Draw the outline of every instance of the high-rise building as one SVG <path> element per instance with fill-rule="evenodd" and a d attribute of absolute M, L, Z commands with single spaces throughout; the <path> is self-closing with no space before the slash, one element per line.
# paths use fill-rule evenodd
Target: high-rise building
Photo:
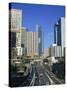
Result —
<path fill-rule="evenodd" d="M 34 41 L 33 43 L 33 32 L 29 31 L 27 33 L 27 56 L 29 56 L 33 57 L 34 54 L 33 47 L 34 49 L 33 45 Z"/>
<path fill-rule="evenodd" d="M 9 26 L 10 30 L 14 32 L 14 31 L 17 32 L 21 29 L 22 25 L 22 10 L 14 9 L 10 9 L 9 12 Z"/>
<path fill-rule="evenodd" d="M 43 51 L 43 34 L 41 28 L 41 26 L 40 25 L 36 25 L 36 49 L 38 53 L 39 57 L 42 53 Z"/>
<path fill-rule="evenodd" d="M 10 46 L 9 44 L 10 49 L 12 46 L 14 48 L 15 47 L 16 49 L 17 50 L 13 49 L 14 50 L 17 51 L 17 55 L 21 55 L 22 50 L 21 47 L 21 33 L 22 19 L 22 11 L 17 9 L 10 9 L 9 12 L 9 31 L 10 35 L 9 33 L 10 37 L 9 35 L 10 41 Z M 10 53 L 12 51 L 11 49 Z M 14 52 L 15 51 L 13 51 L 13 52 Z"/>
<path fill-rule="evenodd" d="M 41 56 L 43 48 L 42 49 L 43 44 L 43 40 L 42 36 L 43 38 L 42 34 L 43 36 L 41 29 L 42 28 L 38 25 L 36 25 L 36 31 L 35 32 L 29 31 L 27 31 L 27 45 L 26 43 L 27 47 L 27 56 L 30 56 L 35 57 L 33 56 L 37 57 Z"/>
<path fill-rule="evenodd" d="M 54 25 L 54 43 L 56 43 L 58 45 L 63 45 L 61 46 L 65 47 L 65 17 L 61 17 L 58 21 L 57 24 Z"/>
<path fill-rule="evenodd" d="M 23 50 L 23 54 L 26 55 L 27 53 L 27 28 L 26 27 L 22 27 L 21 34 L 21 46 Z"/>
<path fill-rule="evenodd" d="M 38 31 L 35 31 L 34 34 L 34 56 L 38 56 L 39 55 L 38 50 Z"/>
<path fill-rule="evenodd" d="M 54 43 L 57 45 L 62 47 L 62 56 L 64 56 L 64 52 L 65 42 L 65 17 L 61 17 L 58 21 L 54 26 Z"/>

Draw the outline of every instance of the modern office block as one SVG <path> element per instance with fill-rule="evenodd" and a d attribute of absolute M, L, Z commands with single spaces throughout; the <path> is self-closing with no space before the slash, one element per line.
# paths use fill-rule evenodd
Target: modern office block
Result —
<path fill-rule="evenodd" d="M 65 17 L 61 17 L 58 21 L 57 24 L 54 25 L 54 43 L 58 44 L 56 45 L 60 45 L 64 47 L 65 47 Z"/>
<path fill-rule="evenodd" d="M 54 43 L 57 45 L 62 47 L 62 56 L 64 56 L 64 52 L 65 42 L 65 17 L 61 17 L 58 21 L 54 26 Z"/>
<path fill-rule="evenodd" d="M 40 56 L 42 54 L 43 51 L 42 50 L 43 50 L 43 33 L 42 33 L 41 26 L 40 25 L 36 25 L 36 32 L 37 34 L 36 34 L 36 37 L 37 39 L 36 39 L 36 45 L 37 47 L 36 48 L 38 48 L 36 49 L 38 51 L 38 54 Z M 38 50 L 37 49 L 38 49 Z"/>
<path fill-rule="evenodd" d="M 10 21 L 9 19 L 9 24 L 11 31 L 18 32 L 19 32 L 20 28 L 21 30 L 22 24 L 22 11 L 17 9 L 10 9 L 9 12 L 9 17 Z"/>
<path fill-rule="evenodd" d="M 21 32 L 22 20 L 22 10 L 16 9 L 10 9 L 9 12 L 9 29 L 10 37 L 9 35 L 10 39 L 10 45 L 11 43 L 10 48 L 13 47 L 17 48 L 18 52 L 19 52 L 19 48 L 21 48 L 21 34 L 20 30 Z M 20 54 L 18 53 L 17 53 L 18 56 Z M 14 49 L 13 48 L 13 50 L 14 50 Z M 12 50 L 11 49 L 11 51 L 12 51 Z"/>
<path fill-rule="evenodd" d="M 27 47 L 27 56 L 38 57 L 42 54 L 42 43 L 43 45 L 42 41 L 43 43 L 42 36 L 43 38 L 41 28 L 39 25 L 36 25 L 36 29 L 33 33 L 33 31 L 27 31 L 27 45 L 26 43 Z"/>
<path fill-rule="evenodd" d="M 34 44 L 33 39 L 33 32 L 28 31 L 27 34 L 27 56 L 33 57 L 34 52 L 33 51 L 33 42 Z"/>
<path fill-rule="evenodd" d="M 34 51 L 34 55 L 37 56 L 39 55 L 38 48 L 39 43 L 38 38 L 38 31 L 35 31 L 34 34 L 34 44 L 35 42 Z"/>
<path fill-rule="evenodd" d="M 26 56 L 27 52 L 27 28 L 26 27 L 22 27 L 21 32 L 21 47 L 24 49 L 22 49 L 25 56 Z"/>

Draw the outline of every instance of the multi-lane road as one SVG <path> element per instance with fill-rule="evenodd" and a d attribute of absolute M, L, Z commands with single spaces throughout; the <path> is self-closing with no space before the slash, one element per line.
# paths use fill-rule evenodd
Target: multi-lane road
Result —
<path fill-rule="evenodd" d="M 43 85 L 50 84 L 49 78 L 47 76 L 45 71 L 44 71 L 43 67 L 37 64 L 35 67 L 35 84 L 33 85 Z"/>
<path fill-rule="evenodd" d="M 59 84 L 63 84 L 65 82 L 63 82 L 56 77 L 55 75 L 42 65 L 41 65 L 38 63 L 35 64 L 35 62 L 32 66 L 32 73 L 30 75 L 30 80 L 28 77 L 28 82 L 25 82 L 28 83 L 29 86 L 34 86 L 47 85 L 52 85 Z M 27 86 L 26 84 L 24 85 Z"/>
<path fill-rule="evenodd" d="M 47 85 L 51 85 L 60 84 L 64 84 L 64 81 L 62 81 L 56 77 L 56 75 L 51 72 L 45 67 L 42 65 L 38 63 L 37 63 L 33 65 L 34 69 L 35 76 L 33 80 L 35 81 L 34 82 L 34 86 Z M 36 80 L 34 80 L 34 79 L 35 79 Z"/>
<path fill-rule="evenodd" d="M 64 84 L 64 82 L 63 82 L 56 77 L 53 73 L 47 70 L 47 68 L 46 68 L 42 65 L 41 65 L 38 63 L 35 64 L 35 62 L 32 66 L 32 69 L 28 76 L 24 77 L 22 77 L 22 76 L 18 78 L 18 81 L 16 77 L 16 82 L 14 82 L 18 84 L 16 85 L 15 83 L 16 86 L 34 86 L 47 85 L 61 84 Z M 20 83 L 18 83 L 18 82 L 19 82 Z"/>
<path fill-rule="evenodd" d="M 65 82 L 60 81 L 53 73 L 47 70 L 47 68 L 46 68 L 42 65 L 37 64 L 36 66 L 35 64 L 35 81 L 34 86 L 41 85 L 50 85 L 59 84 L 63 84 Z"/>

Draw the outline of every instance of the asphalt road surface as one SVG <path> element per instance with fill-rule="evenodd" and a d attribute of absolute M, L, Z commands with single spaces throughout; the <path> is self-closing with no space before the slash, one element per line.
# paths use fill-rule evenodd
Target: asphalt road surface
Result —
<path fill-rule="evenodd" d="M 63 82 L 56 77 L 53 73 L 47 70 L 48 69 L 43 66 L 44 65 L 37 64 L 35 66 L 35 81 L 34 86 L 45 85 L 51 85 L 60 84 L 64 84 L 64 82 Z"/>
<path fill-rule="evenodd" d="M 43 67 L 37 64 L 35 67 L 35 84 L 33 85 L 37 86 L 40 85 L 44 85 L 48 84 L 49 86 L 50 82 L 49 79 L 46 74 L 43 68 L 41 68 Z"/>

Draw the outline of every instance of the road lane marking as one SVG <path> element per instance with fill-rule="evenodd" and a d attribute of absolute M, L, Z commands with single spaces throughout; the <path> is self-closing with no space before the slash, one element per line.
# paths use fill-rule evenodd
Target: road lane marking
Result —
<path fill-rule="evenodd" d="M 45 73 L 49 80 L 51 84 L 55 84 L 53 80 L 49 77 L 49 76 L 45 71 Z"/>
<path fill-rule="evenodd" d="M 35 72 L 32 79 L 32 80 L 30 84 L 30 86 L 34 86 L 35 78 Z"/>
<path fill-rule="evenodd" d="M 52 77 L 61 84 L 62 84 L 61 80 L 60 82 L 56 77 Z"/>
<path fill-rule="evenodd" d="M 51 72 L 51 74 L 50 73 L 47 69 L 47 73 L 51 75 L 52 74 L 54 76 L 50 76 L 52 77 L 61 84 L 63 83 L 57 79 L 59 78 L 55 78 L 57 77 Z"/>

